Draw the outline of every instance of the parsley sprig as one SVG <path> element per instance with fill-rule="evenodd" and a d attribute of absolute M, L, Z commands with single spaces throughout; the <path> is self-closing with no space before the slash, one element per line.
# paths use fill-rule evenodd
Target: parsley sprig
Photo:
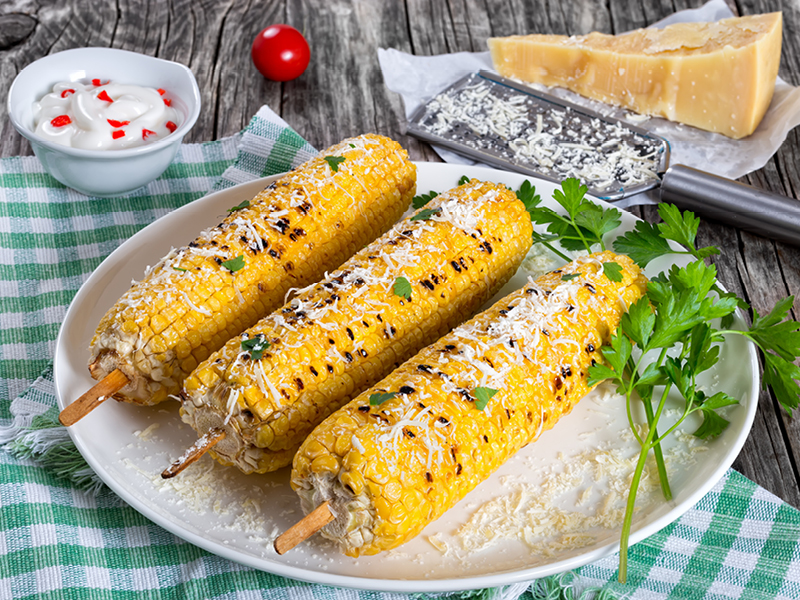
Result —
<path fill-rule="evenodd" d="M 406 277 L 400 276 L 396 278 L 396 279 L 392 287 L 392 291 L 394 295 L 404 298 L 408 301 L 410 301 L 412 297 L 412 285 Z"/>
<path fill-rule="evenodd" d="M 626 577 L 627 551 L 636 496 L 648 455 L 652 450 L 655 456 L 663 494 L 668 501 L 672 496 L 663 459 L 660 443 L 694 413 L 702 414 L 702 424 L 693 434 L 699 438 L 713 438 L 720 434 L 730 423 L 716 411 L 739 401 L 721 391 L 708 398 L 698 387 L 698 376 L 715 365 L 719 358 L 719 345 L 724 336 L 711 325 L 713 321 L 733 313 L 738 305 L 735 299 L 710 293 L 716 280 L 716 268 L 696 260 L 684 267 L 675 267 L 652 281 L 645 296 L 631 306 L 620 322 L 620 326 L 608 344 L 601 348 L 604 364 L 598 363 L 589 368 L 589 385 L 595 385 L 606 380 L 614 381 L 619 392 L 625 397 L 627 414 L 631 428 L 642 447 L 631 484 L 622 533 L 619 577 L 622 582 Z M 662 435 L 658 434 L 658 423 L 673 390 L 677 391 L 683 403 L 683 411 L 677 422 Z M 648 427 L 644 439 L 638 434 L 632 414 L 632 404 L 636 396 L 643 403 Z"/>
<path fill-rule="evenodd" d="M 547 234 L 534 231 L 534 241 L 545 244 L 548 248 L 566 261 L 572 260 L 551 243 L 557 241 L 567 251 L 591 250 L 596 245 L 605 250 L 604 236 L 619 226 L 621 222 L 619 210 L 611 208 L 606 209 L 594 203 L 585 197 L 588 188 L 576 179 L 571 178 L 563 181 L 560 189 L 555 190 L 553 197 L 566 213 L 566 216 L 547 207 L 540 206 L 541 198 L 535 194 L 535 190 L 526 180 L 517 193 L 518 198 L 524 203 L 534 224 L 546 225 Z"/>
<path fill-rule="evenodd" d="M 436 215 L 441 213 L 441 208 L 426 208 L 421 210 L 409 219 L 411 221 L 427 220 Z"/>
<path fill-rule="evenodd" d="M 345 157 L 337 156 L 326 156 L 322 159 L 326 161 L 333 172 L 338 172 L 339 168 L 339 164 L 345 161 Z"/>
<path fill-rule="evenodd" d="M 423 207 L 434 198 L 439 194 L 434 191 L 429 191 L 428 194 L 423 194 L 416 196 L 412 197 L 412 206 L 415 210 Z"/>
<path fill-rule="evenodd" d="M 397 396 L 398 392 L 377 392 L 379 393 L 374 393 L 369 396 L 369 402 L 370 406 L 379 406 L 385 402 Z"/>
<path fill-rule="evenodd" d="M 253 337 L 248 339 L 243 339 L 241 342 L 241 347 L 244 352 L 249 352 L 250 356 L 253 360 L 259 360 L 263 357 L 263 352 L 267 350 L 271 345 L 264 334 L 257 334 Z"/>
<path fill-rule="evenodd" d="M 485 409 L 489 401 L 498 391 L 498 390 L 488 387 L 476 387 L 472 392 L 475 397 L 475 408 L 481 411 Z"/>
<path fill-rule="evenodd" d="M 615 251 L 627 255 L 639 265 L 644 268 L 654 259 L 667 254 L 684 254 L 692 256 L 696 259 L 702 259 L 720 253 L 716 247 L 707 247 L 698 249 L 695 245 L 695 240 L 700 220 L 692 212 L 682 212 L 673 205 L 661 203 L 658 207 L 658 212 L 663 222 L 655 225 L 641 220 L 636 223 L 635 229 L 617 238 L 613 244 Z M 678 243 L 682 248 L 671 248 L 668 239 Z"/>
<path fill-rule="evenodd" d="M 242 269 L 246 266 L 246 262 L 243 255 L 241 254 L 236 257 L 232 259 L 225 261 L 221 262 L 221 266 L 225 267 L 227 269 L 232 273 L 236 272 Z"/>
<path fill-rule="evenodd" d="M 791 414 L 800 399 L 800 368 L 793 363 L 800 355 L 800 324 L 789 319 L 793 296 L 778 302 L 771 312 L 762 318 L 755 310 L 752 325 L 744 330 L 730 329 L 736 308 L 749 309 L 748 303 L 719 287 L 716 266 L 705 264 L 704 259 L 720 252 L 716 247 L 696 247 L 696 237 L 700 220 L 692 212 L 682 212 L 673 205 L 660 204 L 658 210 L 662 223 L 638 222 L 633 230 L 616 238 L 612 246 L 616 252 L 627 255 L 642 268 L 661 256 L 676 254 L 690 256 L 693 260 L 684 266 L 674 266 L 650 280 L 646 294 L 622 316 L 618 330 L 601 349 L 604 362 L 593 365 L 588 372 L 590 386 L 610 380 L 625 398 L 628 421 L 641 447 L 628 498 L 621 539 L 619 578 L 622 583 L 626 580 L 628 544 L 637 492 L 649 454 L 653 451 L 664 497 L 668 501 L 672 497 L 660 443 L 681 426 L 693 413 L 703 420 L 693 433 L 697 438 L 710 439 L 720 435 L 730 423 L 719 410 L 738 403 L 737 399 L 722 391 L 709 396 L 698 386 L 698 377 L 718 363 L 721 344 L 727 336 L 742 335 L 755 343 L 764 357 L 764 387 L 770 387 L 779 403 Z M 552 245 L 557 242 L 566 250 L 606 250 L 602 237 L 620 225 L 620 211 L 593 204 L 585 198 L 586 188 L 573 179 L 564 181 L 553 197 L 567 214 L 562 215 L 540 205 L 540 199 L 531 188 L 523 185 L 517 193 L 526 206 L 534 223 L 547 225 L 547 234 L 535 233 L 534 239 L 545 244 L 565 259 L 570 259 Z M 659 434 L 658 425 L 668 400 L 676 395 L 683 406 L 680 416 L 667 430 Z M 645 436 L 639 435 L 633 415 L 633 404 L 636 400 L 643 404 L 647 425 Z M 616 263 L 605 263 L 604 272 L 610 280 L 621 281 L 621 267 Z"/>
<path fill-rule="evenodd" d="M 228 213 L 233 213 L 246 208 L 250 206 L 250 200 L 245 199 L 247 200 L 244 200 L 239 204 L 228 209 L 227 210 Z"/>

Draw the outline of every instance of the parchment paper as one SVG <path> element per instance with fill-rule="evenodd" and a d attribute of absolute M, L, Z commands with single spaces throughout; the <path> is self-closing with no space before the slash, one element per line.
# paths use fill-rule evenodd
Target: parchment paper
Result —
<path fill-rule="evenodd" d="M 671 164 L 684 164 L 718 175 L 734 179 L 763 167 L 783 142 L 789 131 L 800 123 L 800 88 L 789 85 L 779 77 L 776 81 L 774 96 L 762 122 L 753 134 L 741 140 L 733 140 L 724 136 L 654 117 L 642 121 L 640 116 L 618 108 L 584 98 L 563 88 L 549 88 L 533 85 L 551 94 L 611 116 L 626 120 L 666 138 L 671 144 Z M 391 90 L 402 95 L 407 117 L 420 105 L 466 74 L 485 69 L 494 71 L 489 52 L 473 53 L 466 52 L 426 57 L 412 55 L 392 49 L 379 49 L 378 54 L 386 85 Z M 653 25 L 659 27 L 678 22 L 714 21 L 734 16 L 723 0 L 712 0 L 702 7 L 678 12 Z M 653 190 L 618 201 L 616 205 L 621 207 L 655 203 L 658 199 L 658 190 Z M 433 147 L 444 161 L 454 163 L 471 164 L 475 162 L 443 148 Z"/>

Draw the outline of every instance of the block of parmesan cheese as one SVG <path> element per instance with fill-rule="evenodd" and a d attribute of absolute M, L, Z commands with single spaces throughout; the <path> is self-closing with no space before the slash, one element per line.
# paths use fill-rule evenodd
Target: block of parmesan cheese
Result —
<path fill-rule="evenodd" d="M 738 139 L 751 134 L 759 124 L 771 101 L 780 60 L 782 36 L 782 14 L 776 13 L 727 19 L 712 23 L 679 23 L 660 29 L 646 28 L 615 36 L 595 32 L 582 36 L 534 35 L 490 38 L 488 42 L 494 66 L 501 75 L 546 85 L 564 87 L 587 97 L 624 107 L 638 113 L 659 116 Z"/>

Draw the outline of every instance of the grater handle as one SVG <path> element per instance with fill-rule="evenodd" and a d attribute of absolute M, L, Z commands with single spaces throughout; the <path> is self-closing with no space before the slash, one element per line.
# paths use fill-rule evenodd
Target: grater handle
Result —
<path fill-rule="evenodd" d="M 690 210 L 705 217 L 772 239 L 800 247 L 800 201 L 711 174 L 683 165 L 673 165 L 664 173 L 661 188 L 661 201 L 672 203 L 684 210 Z"/>

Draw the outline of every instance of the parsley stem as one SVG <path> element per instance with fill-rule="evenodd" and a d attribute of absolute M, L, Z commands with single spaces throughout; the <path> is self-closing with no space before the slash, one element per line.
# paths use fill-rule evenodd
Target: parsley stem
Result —
<path fill-rule="evenodd" d="M 634 436 L 637 441 L 640 445 L 643 445 L 643 441 L 639 435 L 634 422 L 632 414 L 631 403 L 632 389 L 626 393 L 626 408 L 629 425 Z"/>
<path fill-rule="evenodd" d="M 718 330 L 713 332 L 715 336 L 724 336 L 728 334 L 734 334 L 741 335 L 748 338 L 751 342 L 752 341 L 760 350 L 761 348 L 757 341 L 753 337 L 750 331 L 727 329 L 729 330 Z"/>
<path fill-rule="evenodd" d="M 649 453 L 653 446 L 653 441 L 655 429 L 651 427 L 649 429 L 640 453 L 634 473 L 626 507 L 626 511 L 623 523 L 620 545 L 620 558 L 618 578 L 620 583 L 625 583 L 627 578 L 627 563 L 629 539 L 632 526 L 632 522 L 637 492 Z M 653 421 L 657 424 L 665 405 L 668 391 L 666 388 L 659 402 Z"/>
<path fill-rule="evenodd" d="M 678 419 L 676 423 L 654 440 L 653 444 L 659 444 L 676 430 L 686 419 L 690 414 L 699 410 L 698 408 L 692 409 L 691 404 L 687 402 L 686 407 L 682 416 Z"/>
<path fill-rule="evenodd" d="M 629 425 L 635 438 L 640 445 L 643 445 L 643 441 L 638 432 L 633 418 L 632 411 L 631 399 L 635 389 L 635 379 L 634 374 L 638 372 L 638 363 L 632 366 L 630 363 L 632 359 L 629 359 L 629 361 L 625 368 L 625 373 L 628 377 L 628 383 L 625 395 L 626 397 L 626 409 Z"/>
<path fill-rule="evenodd" d="M 657 430 L 657 425 L 654 419 L 653 408 L 650 400 L 643 400 L 644 407 L 648 422 L 649 427 L 656 439 L 652 444 L 654 454 L 657 466 L 661 488 L 664 498 L 668 501 L 672 499 L 672 495 L 664 460 L 662 448 L 660 444 L 660 439 Z M 666 396 L 670 390 L 671 384 L 665 385 L 664 395 Z"/>
<path fill-rule="evenodd" d="M 572 224 L 585 247 L 587 252 L 591 253 L 592 251 L 591 245 L 582 233 L 581 228 L 576 222 L 572 214 L 569 214 L 570 223 Z M 604 251 L 606 250 L 603 242 L 601 237 L 600 239 L 601 250 Z"/>
<path fill-rule="evenodd" d="M 672 499 L 672 495 L 663 455 L 663 450 L 660 444 L 660 439 L 657 432 L 657 424 L 654 419 L 651 397 L 643 400 L 648 426 L 653 430 L 656 440 L 653 444 L 653 449 L 659 475 L 659 480 L 664 498 L 668 501 Z M 667 353 L 667 348 L 662 348 L 660 355 L 656 364 L 660 367 L 662 365 Z M 663 393 L 664 397 L 668 394 L 671 387 L 671 383 L 667 383 Z M 645 357 L 643 352 L 642 357 Z"/>
<path fill-rule="evenodd" d="M 549 242 L 543 241 L 539 243 L 542 243 L 550 250 L 561 258 L 567 262 L 571 262 L 573 259 L 567 256 L 552 245 Z"/>

